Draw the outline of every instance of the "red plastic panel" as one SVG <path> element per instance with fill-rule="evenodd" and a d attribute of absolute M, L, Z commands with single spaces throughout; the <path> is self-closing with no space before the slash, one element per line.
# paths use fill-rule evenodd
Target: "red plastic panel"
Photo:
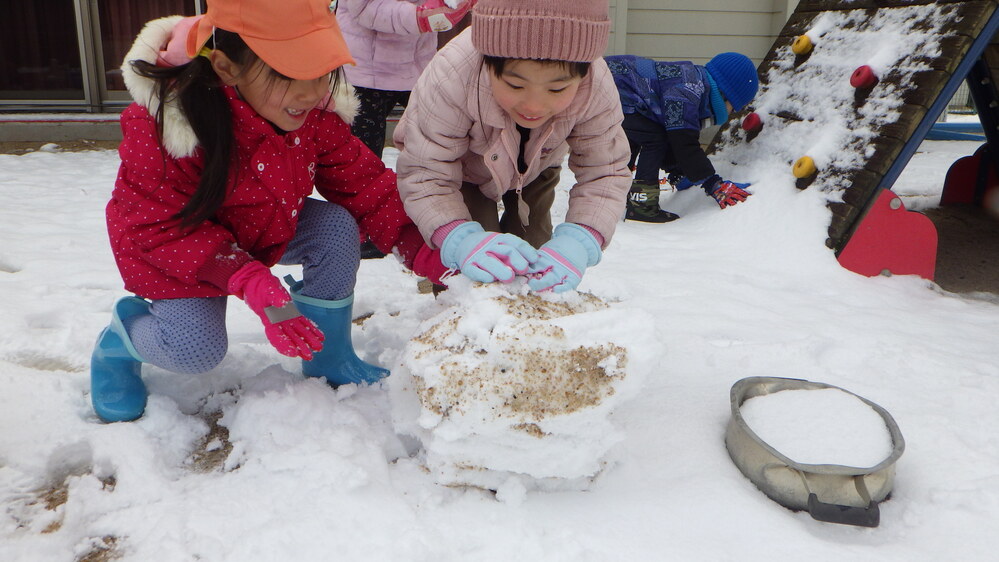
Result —
<path fill-rule="evenodd" d="M 903 203 L 892 191 L 885 189 L 880 194 L 863 219 L 838 257 L 840 264 L 848 270 L 864 275 L 871 276 L 887 273 L 894 275 L 914 274 L 929 280 L 934 279 L 937 245 L 937 231 L 930 219 L 919 213 L 906 210 Z"/>

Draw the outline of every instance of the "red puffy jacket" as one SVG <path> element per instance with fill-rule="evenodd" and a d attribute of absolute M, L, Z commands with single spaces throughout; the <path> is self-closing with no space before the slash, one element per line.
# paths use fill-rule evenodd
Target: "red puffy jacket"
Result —
<path fill-rule="evenodd" d="M 408 267 L 424 242 L 404 210 L 396 188 L 396 175 L 352 134 L 348 125 L 336 113 L 314 109 L 301 129 L 281 135 L 227 86 L 226 90 L 233 113 L 235 165 L 223 204 L 214 217 L 190 229 L 181 229 L 175 216 L 196 192 L 204 162 L 200 146 L 189 156 L 173 157 L 163 146 L 157 134 L 155 121 L 146 108 L 134 103 L 121 115 L 123 139 L 119 149 L 121 166 L 106 214 L 111 245 L 127 290 L 150 299 L 226 296 L 224 280 L 207 281 L 206 270 L 239 248 L 269 267 L 277 263 L 295 233 L 298 213 L 314 188 L 326 199 L 347 209 L 382 252 L 397 249 Z"/>

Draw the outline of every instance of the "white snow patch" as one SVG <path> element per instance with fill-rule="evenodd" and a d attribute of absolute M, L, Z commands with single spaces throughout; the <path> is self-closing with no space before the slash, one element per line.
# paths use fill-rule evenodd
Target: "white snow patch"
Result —
<path fill-rule="evenodd" d="M 740 412 L 748 427 L 764 442 L 797 463 L 842 465 L 862 468 L 873 467 L 888 458 L 892 450 L 891 436 L 881 415 L 869 405 L 853 395 L 836 388 L 817 389 L 789 389 L 750 398 L 740 406 Z"/>

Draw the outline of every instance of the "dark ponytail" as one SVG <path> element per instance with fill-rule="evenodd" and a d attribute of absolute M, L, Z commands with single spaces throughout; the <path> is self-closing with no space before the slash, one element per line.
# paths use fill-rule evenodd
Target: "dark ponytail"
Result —
<path fill-rule="evenodd" d="M 168 102 L 178 101 L 204 152 L 204 167 L 197 190 L 181 211 L 174 217 L 180 220 L 180 227 L 191 227 L 213 217 L 224 201 L 230 169 L 232 165 L 234 143 L 231 108 L 222 89 L 222 84 L 207 57 L 197 56 L 188 64 L 176 67 L 159 67 L 144 61 L 130 61 L 137 75 L 157 80 L 158 87 L 156 91 L 160 104 L 155 116 L 158 134 L 163 138 L 164 108 Z M 256 61 L 256 56 L 237 34 L 217 29 L 214 34 L 215 47 L 239 65 L 247 65 Z"/>

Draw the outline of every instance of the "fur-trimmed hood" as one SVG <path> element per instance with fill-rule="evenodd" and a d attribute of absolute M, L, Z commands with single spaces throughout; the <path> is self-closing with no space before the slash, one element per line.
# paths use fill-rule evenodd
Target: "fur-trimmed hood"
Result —
<path fill-rule="evenodd" d="M 133 100 L 154 115 L 159 109 L 161 102 L 159 98 L 155 80 L 141 76 L 135 72 L 130 63 L 134 60 L 142 60 L 155 65 L 159 55 L 171 38 L 173 29 L 184 16 L 169 16 L 148 22 L 139 34 L 124 59 L 121 69 L 126 87 Z M 175 158 L 187 157 L 193 154 L 198 145 L 198 139 L 176 100 L 167 101 L 163 114 L 163 137 L 162 142 L 168 153 Z M 339 82 L 340 87 L 331 92 L 333 109 L 344 121 L 351 124 L 358 111 L 359 102 L 351 85 L 342 78 Z"/>

